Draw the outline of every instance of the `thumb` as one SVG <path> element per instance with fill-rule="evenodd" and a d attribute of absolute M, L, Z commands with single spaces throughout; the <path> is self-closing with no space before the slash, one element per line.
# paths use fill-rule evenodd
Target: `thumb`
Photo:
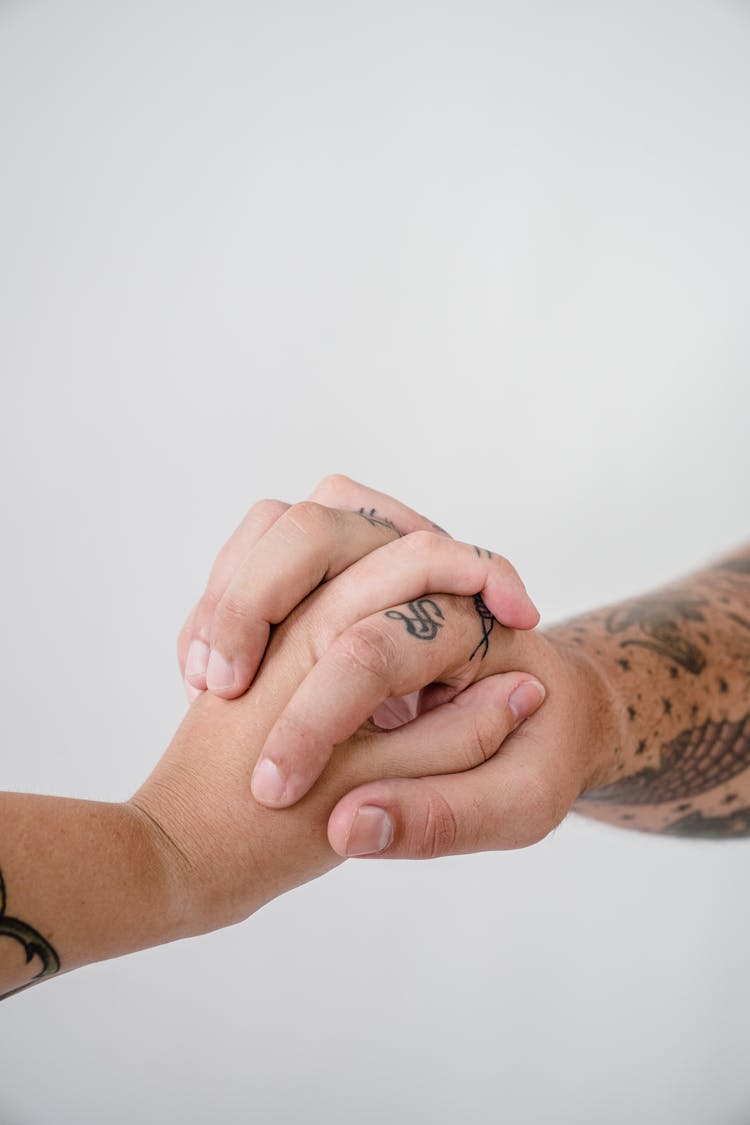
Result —
<path fill-rule="evenodd" d="M 422 859 L 487 850 L 520 848 L 541 841 L 566 813 L 576 794 L 571 790 L 570 802 L 566 802 L 567 787 L 560 784 L 559 765 L 551 763 L 547 739 L 525 724 L 508 736 L 498 752 L 482 764 L 463 772 L 415 778 L 393 778 L 364 784 L 345 795 L 334 808 L 328 822 L 328 838 L 333 850 L 343 857 L 380 855 L 385 858 Z M 530 715 L 541 703 L 539 696 L 526 713 Z"/>

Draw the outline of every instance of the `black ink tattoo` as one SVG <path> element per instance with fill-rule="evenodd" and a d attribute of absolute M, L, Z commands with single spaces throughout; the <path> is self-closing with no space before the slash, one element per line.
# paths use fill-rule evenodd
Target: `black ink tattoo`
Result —
<path fill-rule="evenodd" d="M 468 659 L 472 660 L 479 650 L 482 650 L 481 660 L 485 658 L 489 649 L 489 639 L 494 627 L 496 620 L 494 616 L 486 605 L 480 594 L 476 594 L 473 598 L 474 607 L 481 621 L 482 632 L 482 636 Z"/>
<path fill-rule="evenodd" d="M 484 555 L 489 559 L 493 558 L 493 553 L 489 549 L 481 548 L 475 545 L 474 544 L 473 548 L 478 558 L 480 558 Z"/>
<path fill-rule="evenodd" d="M 658 766 L 646 768 L 629 777 L 584 794 L 581 799 L 597 803 L 631 805 L 654 805 L 681 800 L 707 792 L 750 768 L 750 713 L 742 720 L 734 722 L 727 719 L 719 722 L 708 720 L 701 726 L 683 731 L 661 748 Z"/>
<path fill-rule="evenodd" d="M 705 620 L 702 610 L 709 604 L 705 599 L 660 595 L 630 601 L 612 610 L 606 618 L 606 628 L 613 635 L 638 626 L 648 639 L 630 638 L 620 641 L 620 647 L 637 646 L 649 649 L 696 675 L 704 669 L 706 662 L 705 656 L 699 647 L 682 634 L 681 625 L 684 621 L 701 622 Z"/>
<path fill-rule="evenodd" d="M 443 612 L 435 601 L 430 598 L 422 598 L 408 603 L 408 609 L 412 612 L 412 617 L 398 610 L 390 610 L 385 612 L 385 616 L 391 619 L 402 621 L 406 626 L 408 633 L 420 639 L 429 640 L 434 639 L 444 620 Z"/>
<path fill-rule="evenodd" d="M 663 834 L 684 837 L 697 837 L 707 839 L 741 838 L 750 836 L 750 808 L 735 809 L 725 816 L 706 816 L 700 811 L 694 811 L 669 825 L 661 830 Z"/>
<path fill-rule="evenodd" d="M 727 611 L 727 615 L 733 622 L 741 627 L 750 631 L 750 620 L 747 619 L 736 613 Z"/>
<path fill-rule="evenodd" d="M 729 572 L 740 575 L 745 575 L 750 576 L 750 557 L 737 556 L 732 558 L 727 559 L 717 565 L 716 569 Z"/>
<path fill-rule="evenodd" d="M 31 962 L 35 956 L 41 961 L 41 968 L 28 983 L 3 995 L 4 999 L 21 991 L 37 981 L 56 974 L 61 969 L 59 957 L 49 942 L 32 927 L 18 919 L 9 916 L 5 914 L 6 899 L 5 888 L 1 871 L 0 874 L 0 937 L 8 937 L 20 943 L 24 950 L 27 964 Z"/>
<path fill-rule="evenodd" d="M 356 513 L 363 517 L 371 526 L 379 526 L 393 531 L 401 538 L 402 534 L 391 520 L 384 517 L 381 517 L 376 514 L 376 509 L 365 510 L 364 508 L 360 508 Z"/>

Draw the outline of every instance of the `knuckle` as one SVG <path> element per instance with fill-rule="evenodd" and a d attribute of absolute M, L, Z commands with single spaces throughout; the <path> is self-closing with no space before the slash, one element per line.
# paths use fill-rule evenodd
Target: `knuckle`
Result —
<path fill-rule="evenodd" d="M 288 509 L 288 505 L 278 500 L 265 498 L 259 501 L 254 504 L 247 515 L 257 522 L 263 524 L 271 524 L 282 515 Z"/>
<path fill-rule="evenodd" d="M 207 588 L 197 604 L 192 620 L 190 631 L 191 636 L 207 641 L 211 630 L 220 599 L 214 592 Z"/>
<path fill-rule="evenodd" d="M 445 537 L 440 535 L 436 532 L 425 529 L 418 529 L 404 536 L 404 542 L 407 546 L 407 549 L 411 549 L 416 553 L 424 555 L 430 555 L 445 548 Z"/>
<path fill-rule="evenodd" d="M 458 827 L 456 817 L 448 801 L 437 790 L 430 790 L 425 804 L 423 819 L 417 844 L 417 851 L 426 858 L 437 858 L 451 853 L 455 846 L 458 834 Z"/>
<path fill-rule="evenodd" d="M 398 655 L 398 647 L 388 630 L 372 622 L 357 625 L 342 635 L 336 643 L 337 655 L 347 668 L 366 673 L 388 683 Z"/>
<path fill-rule="evenodd" d="M 558 825 L 565 815 L 565 810 L 545 771 L 541 769 L 529 770 L 525 779 L 523 803 L 524 835 L 523 845 L 532 845 L 541 841 Z"/>
<path fill-rule="evenodd" d="M 313 496 L 329 496 L 336 497 L 341 495 L 350 490 L 353 484 L 352 480 L 343 474 L 332 473 L 334 474 L 328 474 L 321 479 L 313 492 Z"/>
<path fill-rule="evenodd" d="M 312 535 L 329 526 L 331 522 L 331 509 L 312 500 L 304 500 L 293 505 L 287 512 L 285 518 L 289 523 L 306 537 Z"/>
<path fill-rule="evenodd" d="M 498 732 L 496 719 L 491 714 L 479 712 L 473 716 L 470 744 L 471 749 L 472 765 L 480 764 L 489 760 L 496 752 L 500 744 L 501 738 Z"/>
<path fill-rule="evenodd" d="M 509 578 L 518 579 L 518 575 L 516 570 L 512 563 L 505 556 L 493 553 L 493 557 L 491 563 L 503 578 Z"/>
<path fill-rule="evenodd" d="M 211 638 L 214 643 L 218 640 L 236 636 L 241 633 L 248 616 L 248 606 L 231 593 L 227 593 L 222 599 L 215 612 L 211 632 Z"/>
<path fill-rule="evenodd" d="M 195 616 L 195 621 L 196 625 L 203 626 L 208 621 L 210 621 L 221 601 L 221 595 L 213 586 L 209 585 L 206 588 L 198 603 Z"/>

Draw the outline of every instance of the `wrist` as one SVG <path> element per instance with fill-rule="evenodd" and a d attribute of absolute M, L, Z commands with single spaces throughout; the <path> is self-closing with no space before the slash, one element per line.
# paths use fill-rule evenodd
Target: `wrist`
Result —
<path fill-rule="evenodd" d="M 140 792 L 119 806 L 123 818 L 128 824 L 133 840 L 133 851 L 139 858 L 141 892 L 138 907 L 143 923 L 144 947 L 163 944 L 202 932 L 198 924 L 190 861 L 146 800 L 140 800 Z"/>
<path fill-rule="evenodd" d="M 626 733 L 623 728 L 624 709 L 606 665 L 594 647 L 575 642 L 567 628 L 549 630 L 544 636 L 559 657 L 563 670 L 564 689 L 571 706 L 570 720 L 575 730 L 573 742 L 576 747 L 580 782 L 579 796 L 589 790 L 609 783 L 616 776 L 618 763 Z"/>
<path fill-rule="evenodd" d="M 0 798 L 0 815 L 7 832 L 3 855 L 2 932 L 16 942 L 3 942 L 0 970 L 0 992 L 7 993 L 38 978 L 137 951 L 180 936 L 176 913 L 178 900 L 171 892 L 169 870 L 154 844 L 153 833 L 129 805 L 6 792 Z"/>

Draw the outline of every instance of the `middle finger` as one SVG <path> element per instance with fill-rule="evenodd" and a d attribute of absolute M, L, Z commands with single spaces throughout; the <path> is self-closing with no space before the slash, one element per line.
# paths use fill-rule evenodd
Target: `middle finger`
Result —
<path fill-rule="evenodd" d="M 409 694 L 437 680 L 462 688 L 480 675 L 478 663 L 471 661 L 476 639 L 476 615 L 471 600 L 440 595 L 426 596 L 366 617 L 343 631 L 311 669 L 272 728 L 253 773 L 252 791 L 261 804 L 282 808 L 295 803 L 310 789 L 330 758 L 334 746 L 353 735 L 387 698 Z"/>

